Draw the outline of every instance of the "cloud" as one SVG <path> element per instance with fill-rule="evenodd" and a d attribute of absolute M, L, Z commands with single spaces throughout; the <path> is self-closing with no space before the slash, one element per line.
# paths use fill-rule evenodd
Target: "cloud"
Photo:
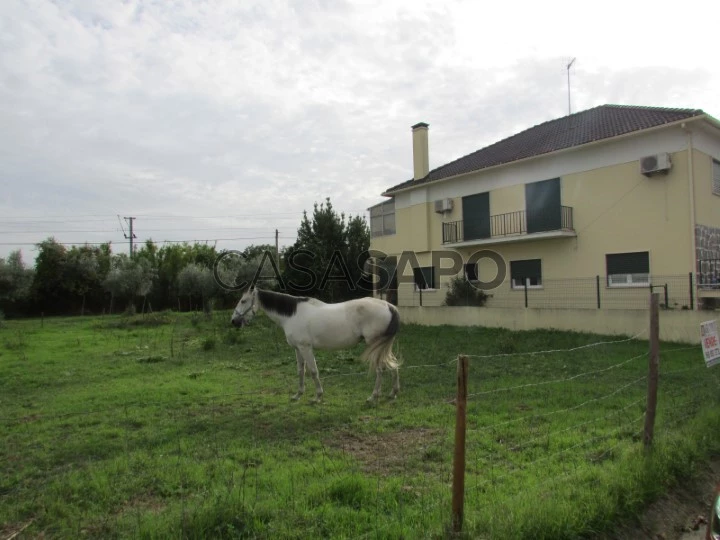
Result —
<path fill-rule="evenodd" d="M 6 216 L 107 215 L 102 230 L 119 229 L 115 215 L 242 216 L 272 215 L 267 217 L 213 220 L 207 237 L 222 238 L 247 221 L 270 240 L 280 222 L 290 243 L 302 211 L 330 196 L 336 208 L 354 214 L 379 201 L 381 191 L 412 176 L 411 125 L 421 120 L 430 123 L 430 167 L 440 165 L 531 126 L 567 113 L 566 67 L 570 51 L 579 57 L 571 73 L 574 110 L 608 102 L 697 107 L 720 111 L 708 37 L 695 36 L 695 54 L 689 54 L 674 40 L 654 39 L 652 47 L 631 47 L 616 38 L 636 29 L 642 10 L 627 6 L 627 18 L 605 8 L 594 15 L 599 27 L 578 24 L 570 3 L 526 7 L 521 17 L 511 5 L 397 0 L 195 2 L 182 0 L 175 3 L 7 0 L 0 5 L 0 135 L 0 214 Z M 163 221 L 169 239 L 189 238 L 186 218 Z M 124 239 L 120 230 L 113 233 L 57 235 L 62 241 Z M 38 241 L 44 235 L 12 235 L 0 225 L 0 241 Z M 151 226 L 138 219 L 138 233 Z M 0 257 L 11 248 L 0 246 Z"/>

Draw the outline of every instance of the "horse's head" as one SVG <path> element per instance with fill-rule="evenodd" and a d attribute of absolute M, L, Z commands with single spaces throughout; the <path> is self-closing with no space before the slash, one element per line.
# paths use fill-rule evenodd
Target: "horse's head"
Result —
<path fill-rule="evenodd" d="M 251 288 L 243 294 L 234 311 L 231 320 L 232 325 L 240 328 L 249 324 L 256 313 L 256 297 L 257 293 L 255 288 Z"/>

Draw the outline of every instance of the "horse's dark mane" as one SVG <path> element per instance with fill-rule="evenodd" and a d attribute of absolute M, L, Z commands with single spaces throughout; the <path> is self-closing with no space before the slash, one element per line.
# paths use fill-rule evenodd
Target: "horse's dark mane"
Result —
<path fill-rule="evenodd" d="M 271 311 L 279 315 L 290 317 L 296 313 L 298 304 L 309 300 L 309 297 L 297 297 L 282 293 L 258 289 L 257 294 L 258 300 L 262 307 L 267 311 Z"/>

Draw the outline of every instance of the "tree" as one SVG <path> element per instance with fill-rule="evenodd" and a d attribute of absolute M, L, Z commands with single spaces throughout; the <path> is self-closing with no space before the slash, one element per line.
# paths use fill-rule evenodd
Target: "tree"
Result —
<path fill-rule="evenodd" d="M 370 292 L 359 287 L 370 241 L 370 232 L 365 219 L 359 216 L 351 217 L 347 222 L 344 213 L 336 213 L 329 198 L 323 203 L 314 205 L 312 221 L 304 211 L 296 243 L 283 254 L 285 268 L 283 276 L 286 285 L 292 293 L 310 295 L 328 301 L 339 301 L 366 295 Z"/>
<path fill-rule="evenodd" d="M 153 280 L 155 273 L 148 260 L 143 258 L 138 258 L 130 259 L 125 253 L 114 257 L 113 265 L 107 276 L 103 282 L 103 287 L 111 293 L 114 298 L 121 298 L 127 300 L 127 311 L 130 313 L 134 312 L 134 301 L 136 297 L 146 297 L 152 287 Z"/>
<path fill-rule="evenodd" d="M 50 238 L 36 245 L 39 252 L 36 258 L 35 271 L 32 289 L 32 294 L 42 311 L 60 313 L 67 312 L 73 293 L 67 289 L 64 279 L 64 268 L 67 252 L 64 246 L 56 242 L 54 238 Z"/>
<path fill-rule="evenodd" d="M 369 258 L 370 234 L 370 229 L 364 217 L 360 216 L 355 216 L 350 218 L 347 228 L 347 252 L 348 266 L 353 282 L 356 286 L 355 291 L 349 291 L 348 295 L 352 298 L 366 296 L 372 292 L 372 283 L 367 281 L 364 272 L 365 265 Z"/>
<path fill-rule="evenodd" d="M 98 252 L 102 253 L 99 249 L 88 246 L 77 247 L 73 246 L 66 254 L 62 270 L 63 280 L 63 287 L 67 290 L 82 297 L 81 316 L 85 314 L 86 298 L 88 293 L 94 289 L 100 289 L 101 284 L 100 265 L 98 258 Z"/>
<path fill-rule="evenodd" d="M 212 308 L 212 300 L 218 292 L 218 286 L 215 282 L 212 270 L 197 263 L 191 263 L 181 270 L 178 276 L 178 281 L 180 293 L 190 297 L 195 296 L 199 296 L 202 302 L 203 310 L 206 315 L 210 315 Z M 192 298 L 190 304 L 192 307 Z"/>
<path fill-rule="evenodd" d="M 166 307 L 175 307 L 180 310 L 181 304 L 180 299 L 181 293 L 179 283 L 179 276 L 182 270 L 190 264 L 197 264 L 212 271 L 213 266 L 218 254 L 214 246 L 203 244 L 170 244 L 158 249 L 150 241 L 137 253 L 136 258 L 144 258 L 151 262 L 156 271 L 156 276 L 152 294 L 152 302 L 159 306 Z"/>
<path fill-rule="evenodd" d="M 10 253 L 6 259 L 0 258 L 0 310 L 4 312 L 16 312 L 24 311 L 30 298 L 30 294 L 33 278 L 34 271 L 26 267 L 22 259 L 22 255 L 20 249 Z"/>

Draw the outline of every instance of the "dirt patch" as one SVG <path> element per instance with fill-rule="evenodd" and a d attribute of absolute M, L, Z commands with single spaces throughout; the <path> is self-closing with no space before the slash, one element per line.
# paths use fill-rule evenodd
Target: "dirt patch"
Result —
<path fill-rule="evenodd" d="M 361 465 L 363 471 L 376 474 L 387 475 L 405 470 L 409 459 L 433 460 L 434 455 L 439 454 L 440 437 L 441 431 L 436 429 L 416 428 L 384 433 L 370 434 L 344 432 L 338 433 L 330 440 L 324 441 L 327 446 L 341 450 L 355 458 Z"/>
<path fill-rule="evenodd" d="M 32 524 L 33 520 L 28 521 L 28 522 L 20 524 L 21 523 L 13 523 L 5 524 L 0 527 L 0 539 L 7 540 L 11 540 L 19 537 L 23 531 L 27 528 Z"/>
<path fill-rule="evenodd" d="M 140 495 L 132 499 L 125 501 L 115 513 L 118 516 L 135 512 L 144 512 L 159 513 L 166 508 L 166 503 L 149 495 Z"/>
<path fill-rule="evenodd" d="M 705 539 L 705 520 L 709 515 L 715 487 L 720 479 L 720 456 L 716 456 L 711 461 L 700 466 L 693 477 L 677 486 L 664 496 L 650 505 L 643 513 L 632 520 L 620 524 L 612 534 L 597 537 L 596 540 L 678 540 Z"/>

